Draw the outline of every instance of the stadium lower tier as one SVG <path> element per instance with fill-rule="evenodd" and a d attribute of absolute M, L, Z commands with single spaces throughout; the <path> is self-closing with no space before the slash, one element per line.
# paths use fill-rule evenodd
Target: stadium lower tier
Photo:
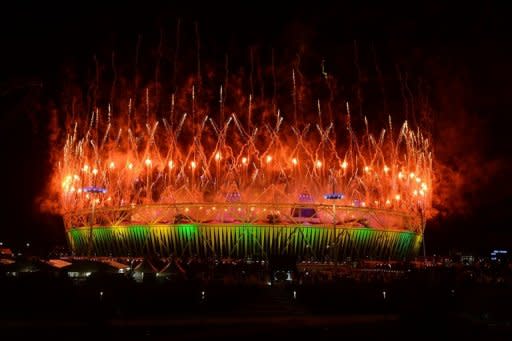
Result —
<path fill-rule="evenodd" d="M 423 238 L 419 233 L 403 230 L 389 230 L 360 227 L 336 227 L 324 225 L 298 225 L 210 224 L 160 224 L 155 225 L 102 226 L 71 228 L 67 230 L 68 241 L 75 255 L 117 256 L 138 256 L 153 255 L 168 256 L 172 255 L 180 257 L 189 256 L 207 257 L 268 259 L 274 256 L 295 256 L 300 259 L 335 260 L 368 258 L 381 259 L 402 259 L 417 256 Z"/>

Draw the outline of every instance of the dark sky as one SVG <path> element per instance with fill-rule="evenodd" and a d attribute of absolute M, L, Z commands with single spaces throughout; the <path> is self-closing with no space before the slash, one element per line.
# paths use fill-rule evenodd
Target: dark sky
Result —
<path fill-rule="evenodd" d="M 443 192 L 442 214 L 428 223 L 427 248 L 432 252 L 448 252 L 451 248 L 484 252 L 493 247 L 512 247 L 512 207 L 510 122 L 512 98 L 512 60 L 509 17 L 510 9 L 490 2 L 476 5 L 465 3 L 447 5 L 434 1 L 394 5 L 365 6 L 335 1 L 331 3 L 318 1 L 280 8 L 279 2 L 243 2 L 238 5 L 216 2 L 168 5 L 147 2 L 107 5 L 97 2 L 39 3 L 26 1 L 21 4 L 2 8 L 0 16 L 0 145 L 4 184 L 3 224 L 0 230 L 0 239 L 16 246 L 29 240 L 37 248 L 46 249 L 65 242 L 62 224 L 58 217 L 37 212 L 35 202 L 49 176 L 48 108 L 58 105 L 69 79 L 79 82 L 90 67 L 93 54 L 108 59 L 113 50 L 129 61 L 140 33 L 148 51 L 158 45 L 160 31 L 165 32 L 166 41 L 172 46 L 177 18 L 181 18 L 183 53 L 194 48 L 194 21 L 199 23 L 203 54 L 205 62 L 221 60 L 226 52 L 234 55 L 250 46 L 279 50 L 280 56 L 293 56 L 300 48 L 317 58 L 326 58 L 334 73 L 354 72 L 353 41 L 361 48 L 362 68 L 370 69 L 373 65 L 368 51 L 375 50 L 384 68 L 395 70 L 396 66 L 428 84 L 428 93 L 435 111 L 433 129 L 436 157 L 441 165 L 438 176 Z"/>

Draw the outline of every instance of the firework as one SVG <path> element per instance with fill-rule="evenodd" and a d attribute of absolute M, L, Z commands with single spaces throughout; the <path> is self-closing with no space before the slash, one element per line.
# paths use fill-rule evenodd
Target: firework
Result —
<path fill-rule="evenodd" d="M 56 176 L 60 184 L 60 202 L 64 213 L 89 208 L 93 199 L 99 207 L 210 202 L 221 203 L 228 202 L 230 193 L 237 192 L 242 203 L 297 203 L 300 193 L 309 193 L 316 203 L 327 203 L 324 193 L 335 192 L 343 193 L 338 205 L 390 209 L 413 215 L 428 214 L 431 206 L 432 161 L 429 142 L 419 130 L 412 131 L 405 122 L 395 137 L 390 123 L 389 130 L 383 130 L 377 137 L 367 132 L 359 138 L 349 125 L 336 129 L 332 123 L 324 127 L 314 122 L 300 128 L 277 114 L 273 121 L 263 122 L 259 126 L 245 127 L 235 112 L 219 127 L 205 114 L 199 129 L 188 130 L 183 127 L 190 116 L 184 113 L 176 123 L 163 120 L 149 120 L 139 127 L 121 116 L 114 120 L 108 120 L 99 128 L 100 114 L 97 110 L 92 115 L 88 124 L 76 123 L 68 133 Z M 91 186 L 105 188 L 104 196 L 95 196 L 83 189 Z M 336 143 L 345 138 L 346 144 Z"/>

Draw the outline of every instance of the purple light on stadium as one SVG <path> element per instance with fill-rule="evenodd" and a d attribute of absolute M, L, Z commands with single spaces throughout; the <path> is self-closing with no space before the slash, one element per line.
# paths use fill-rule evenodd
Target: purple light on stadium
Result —
<path fill-rule="evenodd" d="M 105 193 L 107 192 L 106 188 L 99 187 L 93 186 L 83 187 L 82 191 L 88 193 Z"/>
<path fill-rule="evenodd" d="M 229 192 L 226 197 L 227 201 L 230 202 L 240 202 L 241 200 L 241 196 L 239 192 L 235 191 L 233 192 Z"/>
<path fill-rule="evenodd" d="M 344 197 L 345 196 L 341 193 L 326 193 L 328 194 L 324 194 L 324 198 L 328 200 L 332 200 L 343 199 Z"/>
<path fill-rule="evenodd" d="M 312 203 L 314 201 L 312 196 L 311 194 L 306 192 L 303 192 L 299 194 L 299 202 L 306 203 Z"/>

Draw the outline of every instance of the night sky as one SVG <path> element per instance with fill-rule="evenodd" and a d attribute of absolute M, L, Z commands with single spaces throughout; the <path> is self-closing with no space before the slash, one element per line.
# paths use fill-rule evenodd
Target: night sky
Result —
<path fill-rule="evenodd" d="M 195 53 L 194 21 L 199 23 L 202 57 L 206 66 L 220 61 L 221 68 L 226 52 L 242 65 L 249 46 L 264 51 L 274 48 L 282 60 L 292 60 L 299 50 L 313 61 L 324 59 L 337 78 L 354 77 L 354 45 L 359 49 L 363 82 L 370 81 L 375 55 L 386 76 L 395 77 L 397 68 L 410 77 L 412 84 L 422 83 L 434 111 L 432 125 L 440 198 L 435 205 L 441 213 L 428 223 L 426 239 L 428 253 L 445 253 L 456 251 L 486 253 L 494 247 L 512 247 L 512 173 L 511 156 L 512 74 L 509 9 L 493 3 L 474 5 L 466 3 L 448 5 L 430 1 L 423 4 L 365 6 L 316 1 L 279 9 L 278 2 L 249 2 L 237 5 L 219 2 L 167 5 L 146 2 L 107 6 L 98 2 L 70 2 L 66 4 L 32 4 L 27 1 L 22 4 L 0 10 L 0 141 L 3 187 L 2 225 L 0 229 L 0 240 L 18 247 L 29 241 L 34 252 L 46 252 L 55 246 L 65 244 L 63 226 L 59 216 L 39 212 L 37 198 L 42 195 L 51 170 L 49 159 L 50 132 L 48 128 L 51 110 L 60 106 L 69 83 L 85 87 L 94 54 L 108 64 L 113 50 L 121 64 L 131 62 L 139 34 L 143 37 L 142 50 L 149 61 L 163 31 L 169 50 L 173 46 L 177 18 L 181 20 L 182 60 Z M 363 107 L 372 109 L 372 102 Z"/>

